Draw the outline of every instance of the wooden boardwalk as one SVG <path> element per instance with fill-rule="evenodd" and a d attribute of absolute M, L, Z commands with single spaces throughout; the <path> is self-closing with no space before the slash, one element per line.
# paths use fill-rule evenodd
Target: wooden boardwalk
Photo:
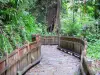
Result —
<path fill-rule="evenodd" d="M 57 50 L 57 45 L 50 45 L 52 46 L 48 45 L 43 46 L 41 47 L 42 53 L 42 59 L 40 63 L 34 67 L 29 70 L 26 74 L 27 75 L 80 75 L 78 74 L 79 72 L 80 60 L 79 59 L 75 57 L 65 53 L 61 51 Z"/>

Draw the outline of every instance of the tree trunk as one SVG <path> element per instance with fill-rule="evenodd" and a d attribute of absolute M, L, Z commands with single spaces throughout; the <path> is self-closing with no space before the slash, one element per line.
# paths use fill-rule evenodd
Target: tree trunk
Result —
<path fill-rule="evenodd" d="M 54 26 L 56 21 L 57 15 L 57 2 L 58 1 L 54 0 L 53 3 L 52 2 L 48 8 L 47 15 L 47 22 L 48 26 L 47 30 L 48 32 L 52 32 L 54 30 Z"/>

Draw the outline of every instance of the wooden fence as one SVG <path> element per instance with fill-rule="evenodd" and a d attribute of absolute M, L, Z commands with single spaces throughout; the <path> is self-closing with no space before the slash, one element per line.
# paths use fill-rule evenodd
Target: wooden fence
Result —
<path fill-rule="evenodd" d="M 42 46 L 43 45 L 58 45 L 58 37 L 56 36 L 43 36 L 41 39 Z"/>
<path fill-rule="evenodd" d="M 58 48 L 58 49 L 63 51 L 63 52 L 71 54 L 79 58 L 80 58 L 81 61 L 80 66 L 81 72 L 82 74 L 80 75 L 96 75 L 87 67 L 89 67 L 88 65 L 88 61 L 86 59 L 86 54 L 87 42 L 81 39 L 76 38 L 72 37 L 66 37 L 64 36 L 60 37 L 60 42 L 59 42 L 58 38 L 59 39 L 57 36 L 45 36 L 41 38 L 41 43 L 40 42 L 40 36 L 38 35 L 33 35 L 32 38 L 33 41 L 35 41 L 29 44 L 26 44 L 22 47 L 15 50 L 14 52 L 0 60 L 0 75 L 16 75 L 16 74 L 20 75 L 24 75 L 26 71 L 40 61 L 41 57 L 41 44 L 42 44 L 45 45 L 58 45 Z M 59 45 L 58 44 L 58 43 L 61 43 Z"/>
<path fill-rule="evenodd" d="M 81 75 L 96 75 L 88 68 L 89 66 L 88 65 L 88 61 L 86 59 L 86 54 L 87 42 L 84 40 L 77 38 L 71 37 L 61 36 L 60 39 L 60 43 L 58 47 L 58 49 L 66 53 L 68 53 L 79 58 L 80 58 L 81 62 L 80 65 Z M 46 36 L 42 37 L 41 41 L 42 39 L 42 44 L 45 45 L 58 45 L 59 41 L 58 43 L 59 39 L 58 41 L 59 38 L 56 36 Z M 56 42 L 55 40 L 56 38 Z"/>
<path fill-rule="evenodd" d="M 82 40 L 77 38 L 67 37 L 61 37 L 60 39 L 60 43 L 59 48 L 62 50 L 64 50 L 64 52 L 71 53 L 73 53 L 71 54 L 77 57 L 81 58 L 82 52 L 83 50 L 84 52 L 85 43 L 86 42 Z M 86 51 L 86 50 L 85 49 L 85 51 Z"/>
<path fill-rule="evenodd" d="M 32 35 L 35 36 L 35 41 L 34 38 L 31 40 L 34 40 L 34 42 L 27 44 L 26 44 L 22 47 L 15 50 L 10 54 L 5 57 L 1 59 L 0 60 L 0 75 L 18 75 L 16 74 L 21 75 L 22 75 L 32 66 L 39 62 L 41 58 L 41 52 L 40 48 L 41 48 L 40 40 L 40 36 L 36 35 Z"/>
<path fill-rule="evenodd" d="M 87 64 L 86 60 L 84 60 L 84 57 L 86 57 L 86 53 L 87 43 L 86 41 L 78 38 L 70 37 L 61 37 L 60 40 L 60 44 L 58 48 L 63 51 L 67 53 L 71 53 L 72 55 L 77 57 L 81 59 L 80 67 L 81 71 L 81 75 L 91 75 L 89 69 L 86 67 L 89 67 L 85 64 Z"/>

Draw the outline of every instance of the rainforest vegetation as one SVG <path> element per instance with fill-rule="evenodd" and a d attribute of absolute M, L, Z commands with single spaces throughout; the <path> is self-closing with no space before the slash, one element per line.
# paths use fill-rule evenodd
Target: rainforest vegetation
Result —
<path fill-rule="evenodd" d="M 100 59 L 100 0 L 73 0 L 70 2 L 67 0 L 63 0 L 62 3 L 61 19 L 61 34 L 63 34 L 69 36 L 77 37 L 86 39 L 88 42 L 87 56 L 94 59 Z"/>
<path fill-rule="evenodd" d="M 61 0 L 60 17 L 60 24 L 59 28 L 56 24 L 56 16 L 54 16 L 58 13 L 56 12 L 57 8 L 57 0 L 0 0 L 0 58 L 1 58 L 7 54 L 5 53 L 10 53 L 15 49 L 22 46 L 24 44 L 28 42 L 31 42 L 31 36 L 32 34 L 49 35 L 58 35 L 58 30 L 60 34 L 60 35 L 64 35 L 68 36 L 77 37 L 87 40 L 88 42 L 87 56 L 94 59 L 100 59 L 100 0 Z"/>

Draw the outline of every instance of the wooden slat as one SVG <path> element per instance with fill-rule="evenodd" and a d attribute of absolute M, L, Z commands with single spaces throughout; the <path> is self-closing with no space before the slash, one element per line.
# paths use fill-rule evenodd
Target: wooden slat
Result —
<path fill-rule="evenodd" d="M 19 60 L 23 60 L 23 58 L 29 53 L 27 53 L 19 59 L 17 60 L 12 64 L 7 67 L 1 72 L 0 71 L 0 75 L 6 71 L 8 71 L 8 74 L 6 75 L 9 75 L 10 72 L 7 70 L 9 69 L 13 66 L 17 64 L 18 64 L 17 69 L 18 69 L 22 70 L 23 64 L 23 62 Z M 32 51 L 28 52 L 31 53 L 31 52 Z M 33 48 L 36 49 L 34 51 L 37 49 Z"/>
<path fill-rule="evenodd" d="M 57 45 L 58 44 L 58 40 L 57 36 L 43 36 L 41 40 L 42 40 L 42 44 L 45 45 Z"/>
<path fill-rule="evenodd" d="M 40 55 L 37 60 L 34 62 L 30 64 L 21 71 L 18 71 L 17 74 L 20 75 L 25 75 L 26 72 L 32 67 L 39 63 L 42 57 Z"/>

